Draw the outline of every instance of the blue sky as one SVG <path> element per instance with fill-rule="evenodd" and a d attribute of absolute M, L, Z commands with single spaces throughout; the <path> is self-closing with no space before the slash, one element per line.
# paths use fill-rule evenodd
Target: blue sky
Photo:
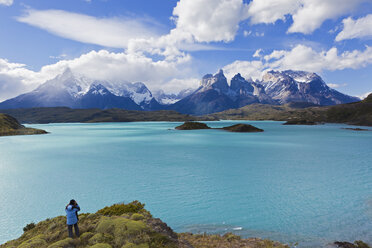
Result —
<path fill-rule="evenodd" d="M 246 78 L 260 79 L 265 71 L 270 69 L 279 70 L 291 69 L 312 71 L 321 75 L 326 83 L 340 91 L 352 95 L 361 96 L 372 90 L 372 0 L 254 0 L 250 1 L 234 0 L 181 0 L 177 1 L 153 0 L 30 0 L 26 1 L 12 0 L 0 0 L 0 101 L 31 90 L 47 80 L 61 73 L 68 67 L 75 73 L 100 80 L 130 81 L 143 81 L 152 90 L 162 89 L 169 92 L 176 92 L 184 88 L 197 86 L 199 80 L 204 74 L 213 73 L 223 68 L 228 78 L 239 72 Z"/>

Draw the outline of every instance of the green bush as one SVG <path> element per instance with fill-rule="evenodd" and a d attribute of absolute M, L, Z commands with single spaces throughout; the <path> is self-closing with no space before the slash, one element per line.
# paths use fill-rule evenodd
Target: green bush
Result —
<path fill-rule="evenodd" d="M 122 248 L 149 248 L 149 245 L 145 243 L 139 244 L 137 245 L 129 242 L 122 246 Z"/>
<path fill-rule="evenodd" d="M 94 235 L 89 239 L 89 244 L 92 245 L 100 243 L 109 243 L 115 238 L 111 235 L 106 233 L 98 233 Z"/>
<path fill-rule="evenodd" d="M 44 247 L 48 244 L 47 243 L 44 239 L 44 236 L 42 235 L 38 235 L 28 240 L 23 242 L 19 247 L 20 248 L 37 248 Z"/>
<path fill-rule="evenodd" d="M 133 202 L 126 204 L 122 203 L 111 205 L 113 206 L 106 207 L 98 211 L 98 213 L 99 213 L 106 216 L 119 216 L 128 213 L 145 213 L 148 211 L 144 209 L 145 204 L 143 204 L 138 201 L 133 201 Z"/>
<path fill-rule="evenodd" d="M 68 248 L 72 246 L 73 246 L 74 243 L 72 238 L 68 238 L 61 240 L 54 243 L 47 247 L 50 248 Z"/>
<path fill-rule="evenodd" d="M 370 246 L 362 241 L 358 240 L 359 241 L 355 241 L 354 244 L 359 248 L 370 248 Z"/>
<path fill-rule="evenodd" d="M 143 220 L 144 219 L 144 215 L 138 213 L 134 213 L 133 215 L 132 213 L 131 219 L 134 220 Z"/>
<path fill-rule="evenodd" d="M 32 229 L 36 226 L 35 223 L 32 222 L 32 223 L 27 224 L 23 229 L 24 232 L 28 231 Z"/>
<path fill-rule="evenodd" d="M 112 248 L 112 246 L 108 244 L 104 243 L 100 243 L 96 244 L 90 247 L 93 248 Z"/>

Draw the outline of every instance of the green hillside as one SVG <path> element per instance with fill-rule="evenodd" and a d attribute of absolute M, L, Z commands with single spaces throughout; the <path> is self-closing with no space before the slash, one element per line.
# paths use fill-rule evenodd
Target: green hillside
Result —
<path fill-rule="evenodd" d="M 83 122 L 87 123 L 100 122 L 123 122 L 146 121 L 174 121 L 181 122 L 185 121 L 208 120 L 204 118 L 181 114 L 175 111 L 168 110 L 152 111 L 135 111 L 120 109 L 110 109 L 106 110 L 96 109 L 72 109 L 65 107 L 55 107 L 53 108 L 40 108 L 18 109 L 0 110 L 0 113 L 5 113 L 13 116 L 18 119 L 22 123 L 66 123 Z"/>
<path fill-rule="evenodd" d="M 27 128 L 22 125 L 13 117 L 9 115 L 5 114 L 0 114 L 0 136 L 21 135 L 42 134 L 48 133 L 46 131 L 38 129 L 31 128 Z"/>
<path fill-rule="evenodd" d="M 128 204 L 116 204 L 110 207 L 106 207 L 93 214 L 84 213 L 79 215 L 79 227 L 81 236 L 78 238 L 68 238 L 66 224 L 66 217 L 61 216 L 43 221 L 36 224 L 30 224 L 25 227 L 23 235 L 19 238 L 8 242 L 0 246 L 2 248 L 11 248 L 15 247 L 22 248 L 81 248 L 85 247 L 100 248 L 193 248 L 241 247 L 262 248 L 276 247 L 280 248 L 289 247 L 276 242 L 254 238 L 244 239 L 230 233 L 222 236 L 218 235 L 196 235 L 188 233 L 180 234 L 175 233 L 170 227 L 159 219 L 153 217 L 144 207 L 140 202 L 136 201 Z"/>
<path fill-rule="evenodd" d="M 208 116 L 212 118 L 239 120 L 265 120 L 288 121 L 298 121 L 302 120 L 310 122 L 346 123 L 344 124 L 367 126 L 372 126 L 372 93 L 367 98 L 362 101 L 353 103 L 330 106 L 319 107 L 309 107 L 305 104 L 296 103 L 292 103 L 284 105 L 274 105 L 256 104 L 248 105 L 238 109 L 232 109 L 209 115 Z"/>

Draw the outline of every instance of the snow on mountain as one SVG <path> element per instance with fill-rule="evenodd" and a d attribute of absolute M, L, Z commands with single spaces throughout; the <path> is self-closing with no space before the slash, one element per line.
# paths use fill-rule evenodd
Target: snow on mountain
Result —
<path fill-rule="evenodd" d="M 268 71 L 263 77 L 262 81 L 255 82 L 251 79 L 245 79 L 239 73 L 232 78 L 229 85 L 222 69 L 214 75 L 208 74 L 203 77 L 198 89 L 186 89 L 176 94 L 167 94 L 160 90 L 153 93 L 142 82 L 130 83 L 125 81 L 117 82 L 93 80 L 74 73 L 68 68 L 65 72 L 46 82 L 33 91 L 0 103 L 1 109 L 12 108 L 47 107 L 64 106 L 74 108 L 120 108 L 136 110 L 150 110 L 173 109 L 183 113 L 201 115 L 221 111 L 232 108 L 238 108 L 252 103 L 281 104 L 292 102 L 306 102 L 321 105 L 330 105 L 358 101 L 358 98 L 346 95 L 328 87 L 321 77 L 317 74 L 303 71 Z"/>
<path fill-rule="evenodd" d="M 102 108 L 113 107 L 117 107 L 131 109 L 139 109 L 147 110 L 151 107 L 159 109 L 160 106 L 153 97 L 151 93 L 143 83 L 137 83 L 133 84 L 126 82 L 113 82 L 93 80 L 73 73 L 70 69 L 66 69 L 63 73 L 39 86 L 38 88 L 31 92 L 6 101 L 0 104 L 0 108 L 34 107 L 65 106 L 75 108 L 84 107 L 82 108 L 98 107 Z M 94 104 L 93 100 L 86 99 L 93 99 L 101 103 L 98 105 Z"/>
<path fill-rule="evenodd" d="M 358 98 L 349 96 L 341 93 L 328 87 L 321 77 L 315 73 L 300 71 L 287 70 L 282 72 L 276 71 L 268 71 L 263 77 L 262 81 L 260 82 L 264 87 L 266 94 L 270 96 L 272 99 L 277 101 L 281 104 L 292 102 L 307 102 L 322 105 L 329 105 L 345 103 L 358 101 Z"/>
<path fill-rule="evenodd" d="M 180 92 L 176 93 L 165 93 L 163 90 L 159 90 L 155 91 L 153 95 L 158 102 L 164 105 L 170 105 L 175 103 L 188 96 L 197 90 L 195 89 L 189 88 L 187 89 L 181 90 Z"/>

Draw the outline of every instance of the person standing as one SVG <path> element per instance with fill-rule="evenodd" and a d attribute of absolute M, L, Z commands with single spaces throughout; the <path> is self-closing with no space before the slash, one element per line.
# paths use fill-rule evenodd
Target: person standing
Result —
<path fill-rule="evenodd" d="M 80 211 L 80 208 L 76 201 L 73 198 L 66 207 L 65 212 L 66 210 L 67 223 L 68 229 L 68 233 L 70 238 L 73 238 L 73 226 L 75 230 L 75 234 L 78 238 L 80 236 L 79 232 L 78 223 L 78 216 L 77 212 Z"/>

